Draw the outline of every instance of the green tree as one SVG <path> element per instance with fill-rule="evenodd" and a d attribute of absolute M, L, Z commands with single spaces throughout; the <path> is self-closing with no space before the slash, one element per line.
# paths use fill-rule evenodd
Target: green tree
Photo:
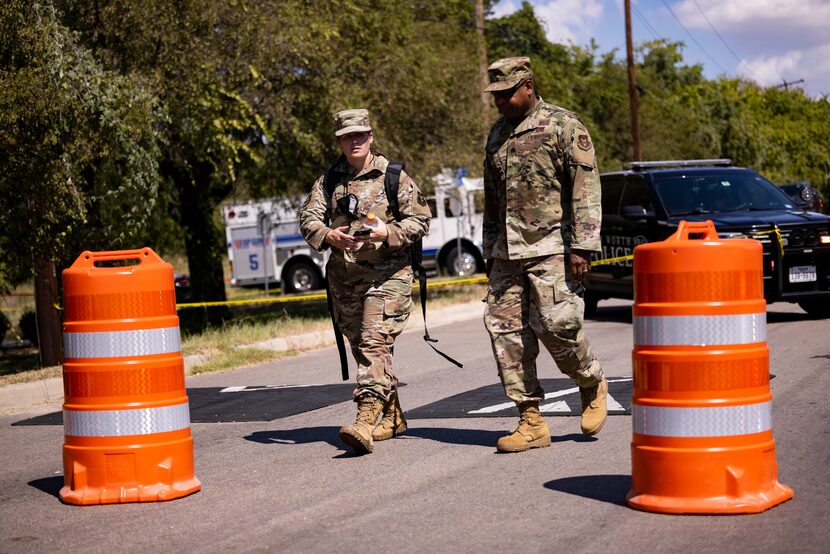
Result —
<path fill-rule="evenodd" d="M 0 249 L 4 256 L 3 281 L 12 285 L 34 275 L 42 364 L 55 365 L 61 361 L 59 316 L 55 307 L 60 304 L 55 268 L 65 267 L 82 249 L 105 245 L 122 248 L 141 228 L 153 205 L 158 179 L 155 127 L 161 116 L 154 98 L 138 80 L 105 71 L 59 22 L 51 5 L 15 0 L 0 7 L 0 126 L 4 131 L 0 136 Z"/>

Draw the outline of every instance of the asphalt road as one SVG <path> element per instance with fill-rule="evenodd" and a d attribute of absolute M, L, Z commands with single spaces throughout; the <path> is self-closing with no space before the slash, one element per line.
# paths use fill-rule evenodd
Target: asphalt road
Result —
<path fill-rule="evenodd" d="M 613 415 L 595 440 L 579 435 L 579 417 L 549 417 L 554 446 L 518 454 L 496 454 L 494 442 L 515 425 L 515 417 L 412 419 L 407 435 L 377 445 L 374 454 L 356 457 L 338 443 L 338 427 L 354 420 L 354 405 L 347 400 L 275 420 L 193 423 L 196 475 L 203 485 L 201 492 L 169 502 L 80 507 L 62 504 L 56 494 L 63 484 L 61 454 L 63 428 L 59 425 L 11 425 L 60 406 L 0 417 L 0 552 L 145 552 L 163 550 L 174 552 L 392 552 L 396 553 L 465 552 L 828 552 L 830 541 L 830 412 L 826 395 L 830 387 L 830 321 L 809 320 L 796 306 L 775 303 L 768 310 L 768 323 L 779 481 L 794 488 L 796 498 L 760 514 L 732 516 L 676 516 L 641 512 L 628 508 L 623 500 L 630 487 L 631 416 Z M 416 331 L 402 335 L 395 349 L 403 407 L 409 411 L 498 381 L 489 343 L 480 319 L 429 329 L 446 351 L 465 362 L 459 370 L 431 352 Z M 335 384 L 340 382 L 336 349 L 328 348 L 290 359 L 226 373 L 188 377 L 188 389 L 249 387 L 235 394 L 256 395 L 263 385 Z M 629 304 L 601 303 L 597 317 L 587 322 L 587 333 L 609 377 L 629 377 L 632 336 Z M 547 354 L 540 358 L 540 377 L 560 378 Z"/>

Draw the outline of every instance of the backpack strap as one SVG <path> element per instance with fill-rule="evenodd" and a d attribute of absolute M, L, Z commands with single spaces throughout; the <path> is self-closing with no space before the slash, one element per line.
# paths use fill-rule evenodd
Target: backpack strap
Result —
<path fill-rule="evenodd" d="M 324 215 L 324 223 L 327 227 L 330 222 L 330 203 L 334 190 L 337 186 L 343 176 L 343 172 L 337 170 L 346 160 L 345 155 L 341 154 L 335 163 L 329 167 L 324 175 L 323 185 L 327 201 L 327 208 Z"/>
<path fill-rule="evenodd" d="M 427 282 L 426 272 L 422 264 L 422 239 L 419 239 L 412 243 L 410 252 L 413 271 L 418 278 L 425 333 L 423 338 L 434 351 L 458 367 L 464 366 L 460 363 L 436 348 L 431 344 L 439 341 L 430 337 L 426 324 Z M 384 182 L 384 188 L 390 210 L 397 221 L 402 221 L 398 199 L 400 176 L 405 166 L 401 163 L 390 161 L 387 167 Z"/>
<path fill-rule="evenodd" d="M 326 278 L 326 287 L 327 305 L 330 315 L 341 364 L 341 376 L 344 381 L 349 381 L 349 376 L 348 359 L 343 335 L 337 324 L 334 311 L 333 301 L 328 279 Z M 345 160 L 345 156 L 341 155 L 338 159 L 325 173 L 323 184 L 326 195 L 327 202 L 327 206 L 324 217 L 324 223 L 327 227 L 330 222 L 330 201 L 333 195 L 334 190 L 342 177 L 342 172 L 336 170 Z"/>

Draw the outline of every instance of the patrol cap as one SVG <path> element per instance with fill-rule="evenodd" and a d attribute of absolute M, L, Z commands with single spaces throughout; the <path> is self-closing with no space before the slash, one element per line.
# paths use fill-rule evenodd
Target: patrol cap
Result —
<path fill-rule="evenodd" d="M 367 109 L 348 109 L 336 113 L 334 116 L 335 126 L 335 136 L 338 137 L 350 133 L 354 133 L 367 132 L 372 130 L 369 121 L 369 113 Z"/>
<path fill-rule="evenodd" d="M 483 92 L 494 92 L 508 90 L 516 86 L 522 81 L 533 77 L 529 57 L 517 57 L 503 58 L 492 63 L 488 68 L 488 74 L 490 85 L 485 88 Z"/>

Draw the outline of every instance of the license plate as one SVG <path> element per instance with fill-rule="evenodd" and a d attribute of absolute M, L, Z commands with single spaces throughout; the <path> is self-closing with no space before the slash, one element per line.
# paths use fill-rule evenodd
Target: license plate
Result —
<path fill-rule="evenodd" d="M 816 266 L 794 266 L 789 269 L 789 282 L 792 283 L 813 282 L 817 280 Z"/>

